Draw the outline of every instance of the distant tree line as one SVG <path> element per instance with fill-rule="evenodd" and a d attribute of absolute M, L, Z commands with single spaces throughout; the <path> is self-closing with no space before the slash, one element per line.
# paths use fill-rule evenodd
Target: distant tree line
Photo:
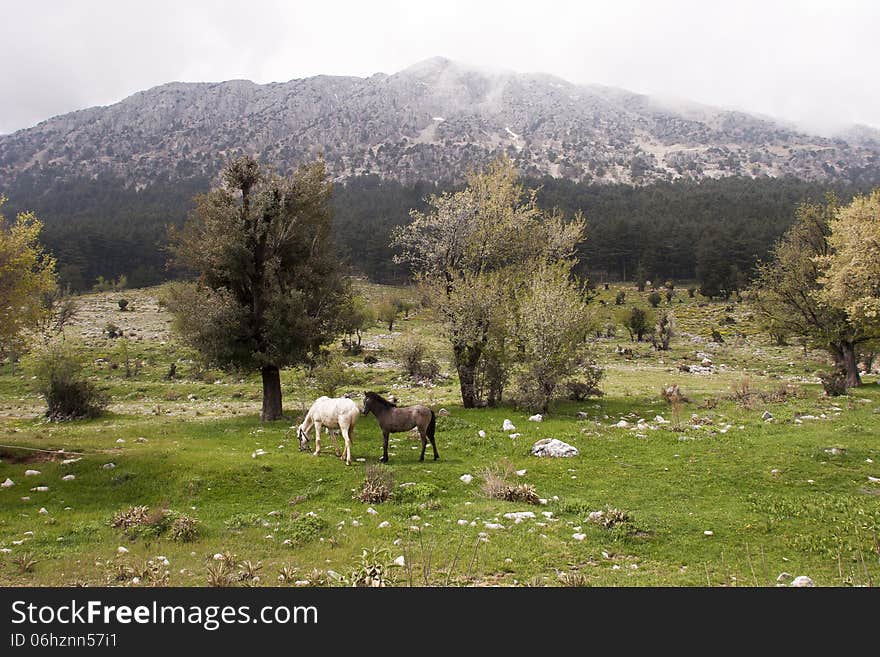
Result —
<path fill-rule="evenodd" d="M 643 277 L 653 281 L 692 279 L 710 296 L 725 296 L 744 287 L 759 259 L 766 259 L 775 241 L 791 226 L 799 203 L 821 201 L 830 190 L 844 203 L 871 187 L 810 182 L 793 178 L 771 179 L 728 178 L 698 182 L 660 183 L 643 187 L 586 184 L 547 177 L 523 181 L 529 187 L 538 187 L 537 204 L 543 210 L 560 209 L 567 217 L 581 211 L 587 222 L 586 239 L 578 247 L 579 274 L 587 274 L 594 283 Z M 139 190 L 114 178 L 60 180 L 24 175 L 3 192 L 10 198 L 7 208 L 13 212 L 33 210 L 46 222 L 41 239 L 57 259 L 60 282 L 80 291 L 90 289 L 99 278 L 112 281 L 125 274 L 131 286 L 150 285 L 176 276 L 167 269 L 167 225 L 181 225 L 193 208 L 193 195 L 209 190 L 212 181 L 202 178 L 157 181 Z M 336 254 L 351 271 L 382 283 L 403 283 L 411 273 L 408 265 L 393 260 L 398 251 L 391 245 L 393 230 L 410 222 L 410 209 L 425 211 L 425 197 L 450 190 L 428 183 L 407 185 L 373 176 L 362 176 L 334 185 L 332 204 Z"/>

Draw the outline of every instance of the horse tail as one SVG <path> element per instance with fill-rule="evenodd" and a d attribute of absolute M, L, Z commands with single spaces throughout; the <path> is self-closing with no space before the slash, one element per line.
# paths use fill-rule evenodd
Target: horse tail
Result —
<path fill-rule="evenodd" d="M 431 441 L 434 442 L 436 423 L 436 416 L 433 410 L 429 409 L 431 414 L 429 423 L 426 430 L 426 434 Z"/>

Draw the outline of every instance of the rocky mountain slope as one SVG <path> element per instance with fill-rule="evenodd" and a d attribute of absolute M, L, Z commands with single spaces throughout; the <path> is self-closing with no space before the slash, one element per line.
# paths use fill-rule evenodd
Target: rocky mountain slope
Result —
<path fill-rule="evenodd" d="M 228 158 L 239 151 L 253 153 L 284 171 L 322 152 L 335 179 L 370 173 L 402 181 L 459 181 L 465 172 L 502 152 L 510 153 L 525 174 L 563 177 L 586 182 L 645 184 L 661 180 L 717 178 L 727 176 L 793 176 L 813 180 L 862 180 L 880 177 L 880 144 L 876 131 L 854 130 L 835 140 L 809 135 L 765 118 L 693 104 L 675 104 L 614 88 L 576 85 L 548 75 L 479 70 L 436 57 L 391 75 L 376 74 L 368 78 L 322 76 L 263 85 L 241 80 L 218 83 L 171 83 L 138 93 L 112 106 L 91 108 L 52 118 L 31 128 L 0 137 L 0 179 L 11 183 L 21 176 L 58 179 L 111 176 L 136 190 L 157 181 L 213 177 Z"/>

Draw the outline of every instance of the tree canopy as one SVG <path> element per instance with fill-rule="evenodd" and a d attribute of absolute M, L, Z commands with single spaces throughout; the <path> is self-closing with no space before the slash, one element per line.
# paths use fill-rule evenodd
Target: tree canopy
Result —
<path fill-rule="evenodd" d="M 196 208 L 181 230 L 173 231 L 171 242 L 175 264 L 198 275 L 196 282 L 171 286 L 168 303 L 175 316 L 175 326 L 187 342 L 200 351 L 207 361 L 225 369 L 260 369 L 263 376 L 263 420 L 278 419 L 282 413 L 279 368 L 308 361 L 342 329 L 342 313 L 350 293 L 333 250 L 330 205 L 331 187 L 322 161 L 301 167 L 291 178 L 280 178 L 262 169 L 254 158 L 245 157 L 232 161 L 223 173 L 224 185 L 196 198 Z"/>

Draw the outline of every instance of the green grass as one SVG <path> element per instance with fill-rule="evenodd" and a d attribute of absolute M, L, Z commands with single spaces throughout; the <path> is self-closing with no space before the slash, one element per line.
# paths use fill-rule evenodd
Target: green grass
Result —
<path fill-rule="evenodd" d="M 393 495 L 387 503 L 367 505 L 352 498 L 363 482 L 365 465 L 378 461 L 382 438 L 373 416 L 359 419 L 353 446 L 354 464 L 347 468 L 334 454 L 330 440 L 320 458 L 299 451 L 289 429 L 314 394 L 306 374 L 292 369 L 282 376 L 289 421 L 259 423 L 259 377 L 200 372 L 187 366 L 193 355 L 170 340 L 131 342 L 128 350 L 144 364 L 133 378 L 97 358 L 112 358 L 117 345 L 96 339 L 82 346 L 92 377 L 114 397 L 109 414 L 94 420 L 49 425 L 39 418 L 40 401 L 31 391 L 28 373 L 0 372 L 0 444 L 84 453 L 81 460 L 65 466 L 59 460 L 21 461 L 29 452 L 0 446 L 0 481 L 11 478 L 16 485 L 0 489 L 0 549 L 0 585 L 132 584 L 134 572 L 147 573 L 144 563 L 161 555 L 169 560 L 167 579 L 140 577 L 140 584 L 206 585 L 215 554 L 232 553 L 236 561 L 262 561 L 261 584 L 277 584 L 280 568 L 311 584 L 332 580 L 328 570 L 346 576 L 362 566 L 362 559 L 404 556 L 411 568 L 392 568 L 397 584 L 559 584 L 559 574 L 577 574 L 589 585 L 773 585 L 779 572 L 810 575 L 819 585 L 861 584 L 880 579 L 875 534 L 880 526 L 880 486 L 867 480 L 880 475 L 880 388 L 873 377 L 846 398 L 827 399 L 813 380 L 825 364 L 822 354 L 793 347 L 772 347 L 753 328 L 746 308 L 686 299 L 674 308 L 681 332 L 707 337 L 717 316 L 732 315 L 742 330 L 720 346 L 677 337 L 671 352 L 659 354 L 622 336 L 597 341 L 596 350 L 607 369 L 603 398 L 557 404 L 543 423 L 528 422 L 528 412 L 509 408 L 464 410 L 457 402 L 455 378 L 443 379 L 432 389 L 411 384 L 398 368 L 366 367 L 352 371 L 350 390 L 394 391 L 404 403 L 427 403 L 450 410 L 450 416 L 438 418 L 437 437 L 441 460 L 418 462 L 419 441 L 404 433 L 391 436 Z M 115 513 L 136 504 L 197 517 L 201 534 L 195 542 L 174 542 L 167 532 L 127 532 L 109 525 Z M 536 506 L 490 499 L 481 492 L 481 473 L 502 463 L 526 473 L 511 482 L 531 484 L 548 503 Z M 755 399 L 746 409 L 726 396 L 747 378 L 752 389 L 768 392 L 790 383 L 800 392 L 782 403 Z M 430 314 L 423 310 L 394 329 L 425 335 L 447 374 L 450 366 Z M 529 446 L 542 437 L 558 437 L 581 450 L 578 458 L 553 460 L 530 457 Z M 632 520 L 609 529 L 585 521 L 589 513 L 609 506 L 628 511 Z M 692 401 L 676 412 L 658 395 L 661 385 L 677 382 Z M 677 365 L 700 363 L 699 350 L 727 368 L 712 374 L 683 374 Z M 503 514 L 530 510 L 537 516 L 517 524 Z M 633 425 L 640 417 L 656 428 L 614 428 L 621 418 Z M 38 563 L 25 573 L 15 560 L 28 552 Z M 500 425 L 510 418 L 522 435 L 512 440 Z M 177 381 L 162 379 L 172 360 L 179 360 Z M 394 339 L 382 339 L 378 357 L 389 359 Z M 632 360 L 615 355 L 617 344 L 634 347 Z M 377 324 L 366 340 L 389 333 Z M 774 414 L 772 423 L 760 420 L 764 409 Z M 613 306 L 615 288 L 601 293 Z M 40 470 L 40 476 L 24 477 L 25 469 Z M 819 418 L 794 422 L 805 413 Z M 655 423 L 658 414 L 672 423 Z M 343 356 L 351 364 L 363 357 Z"/>

